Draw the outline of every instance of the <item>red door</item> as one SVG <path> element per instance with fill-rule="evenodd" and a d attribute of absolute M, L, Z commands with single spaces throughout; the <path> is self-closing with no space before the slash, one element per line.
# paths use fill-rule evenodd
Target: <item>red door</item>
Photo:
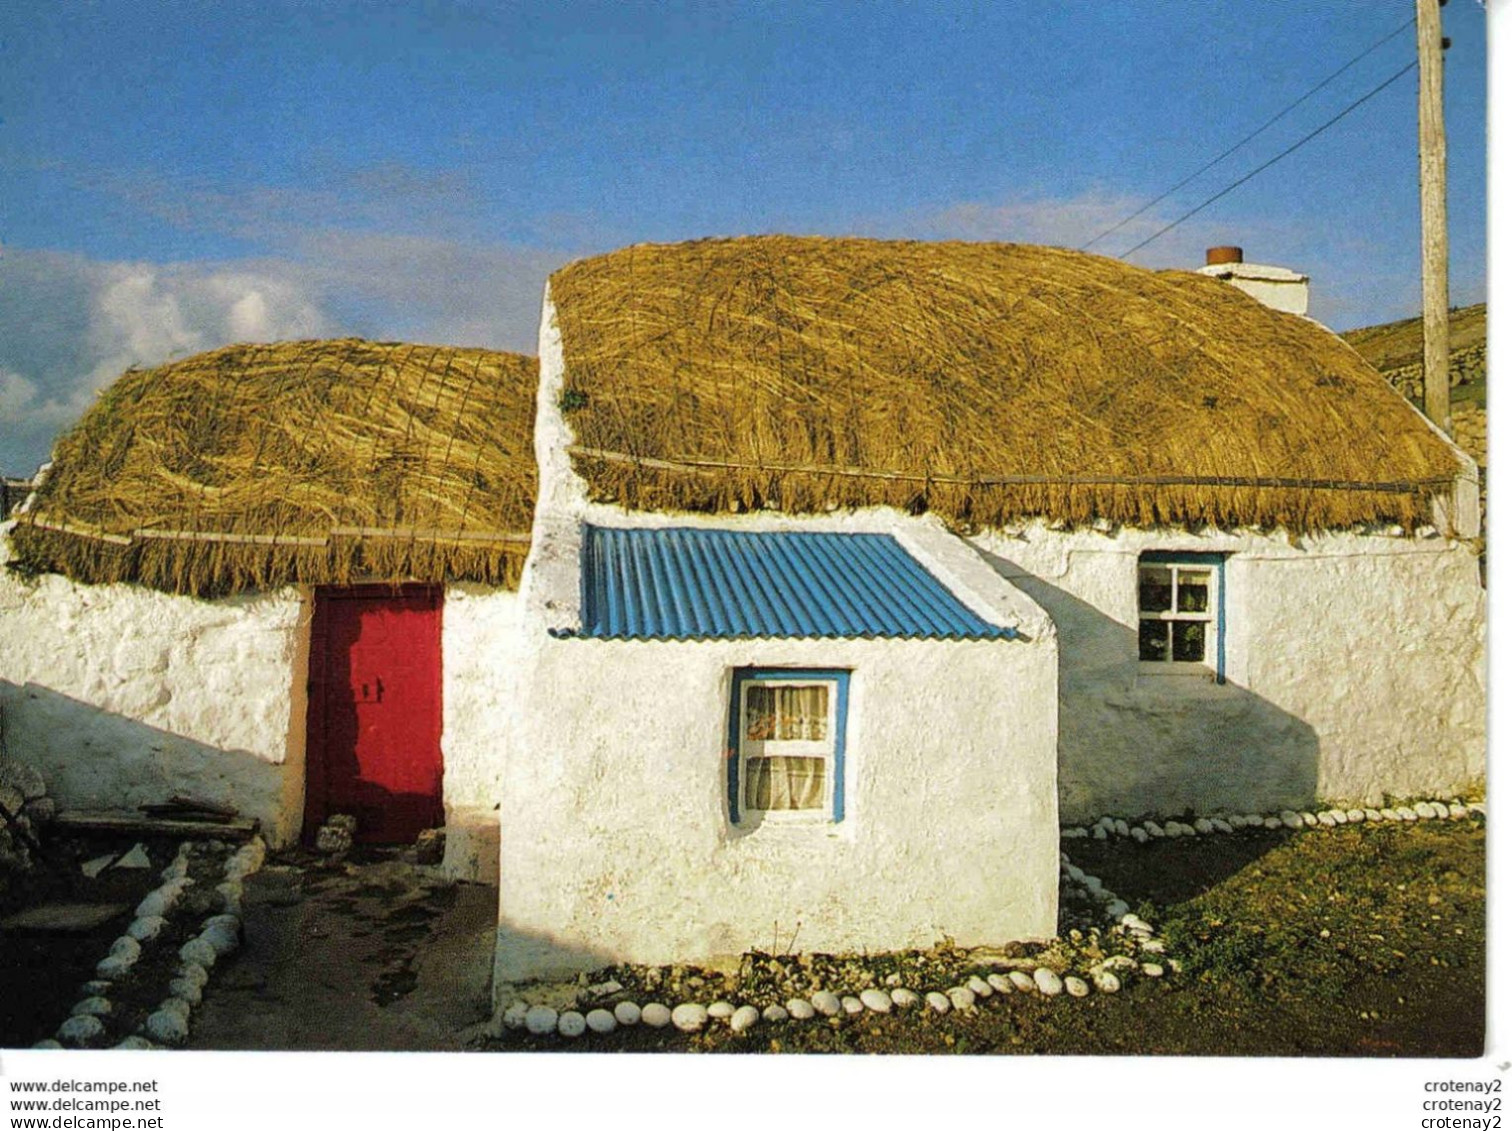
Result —
<path fill-rule="evenodd" d="M 433 587 L 317 589 L 311 643 L 305 834 L 310 838 L 329 815 L 348 812 L 358 820 L 358 840 L 373 843 L 409 843 L 421 830 L 442 825 L 440 590 Z"/>

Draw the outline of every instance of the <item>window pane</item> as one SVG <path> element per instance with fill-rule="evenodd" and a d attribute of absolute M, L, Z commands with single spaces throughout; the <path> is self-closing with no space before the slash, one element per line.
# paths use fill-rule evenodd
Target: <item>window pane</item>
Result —
<path fill-rule="evenodd" d="M 1204 658 L 1204 651 L 1207 627 L 1205 622 L 1174 622 L 1172 626 L 1174 642 L 1174 659 L 1179 662 L 1201 662 Z"/>
<path fill-rule="evenodd" d="M 1143 661 L 1163 661 L 1169 659 L 1169 623 L 1161 620 L 1142 620 L 1139 626 L 1139 658 Z"/>
<path fill-rule="evenodd" d="M 749 686 L 746 693 L 746 704 L 745 735 L 747 739 L 759 741 L 773 739 L 776 735 L 776 689 L 762 686 Z"/>
<path fill-rule="evenodd" d="M 1178 575 L 1177 598 L 1177 611 L 1188 613 L 1205 612 L 1209 609 L 1209 587 L 1211 576 L 1208 570 L 1181 570 Z"/>
<path fill-rule="evenodd" d="M 1141 566 L 1139 572 L 1139 611 L 1144 612 L 1156 612 L 1169 611 L 1171 607 L 1171 572 L 1168 568 L 1160 566 Z"/>
<path fill-rule="evenodd" d="M 747 759 L 746 765 L 745 808 L 753 810 L 790 810 L 819 809 L 823 807 L 825 791 L 825 758 L 774 756 Z"/>
<path fill-rule="evenodd" d="M 829 684 L 818 684 L 809 686 L 781 687 L 752 686 L 747 689 L 745 731 L 746 739 L 755 741 L 786 740 L 824 741 L 828 736 Z"/>

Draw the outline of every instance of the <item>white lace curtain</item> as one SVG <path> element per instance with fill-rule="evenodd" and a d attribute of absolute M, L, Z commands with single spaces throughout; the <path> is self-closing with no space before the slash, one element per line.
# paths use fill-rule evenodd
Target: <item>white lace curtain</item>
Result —
<path fill-rule="evenodd" d="M 749 758 L 746 764 L 746 788 L 745 805 L 747 809 L 776 810 L 819 809 L 823 807 L 825 794 L 825 759 L 812 757 L 770 756 Z"/>
<path fill-rule="evenodd" d="M 829 737 L 830 686 L 822 684 L 797 686 L 748 686 L 746 693 L 745 736 L 748 743 L 825 742 Z M 753 810 L 795 810 L 823 808 L 826 792 L 826 757 L 763 752 L 757 754 L 747 753 L 746 766 L 745 808 Z"/>
<path fill-rule="evenodd" d="M 756 741 L 789 740 L 823 741 L 828 737 L 829 701 L 829 685 L 802 686 L 750 686 L 746 693 L 746 739 Z"/>

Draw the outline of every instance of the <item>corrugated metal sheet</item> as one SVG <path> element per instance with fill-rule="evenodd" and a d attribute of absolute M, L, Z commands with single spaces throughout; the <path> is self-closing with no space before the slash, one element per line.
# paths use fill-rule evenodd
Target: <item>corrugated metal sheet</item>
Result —
<path fill-rule="evenodd" d="M 589 526 L 585 534 L 582 567 L 582 627 L 576 635 L 601 639 L 836 638 L 853 637 L 979 639 L 1010 639 L 1016 630 L 991 624 L 969 609 L 890 535 L 801 532 L 738 532 L 686 528 L 620 529 Z"/>

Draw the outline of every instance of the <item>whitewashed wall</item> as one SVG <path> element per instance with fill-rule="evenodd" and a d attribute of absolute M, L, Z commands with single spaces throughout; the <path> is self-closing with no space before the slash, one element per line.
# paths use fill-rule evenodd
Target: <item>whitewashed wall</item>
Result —
<path fill-rule="evenodd" d="M 883 510 L 804 520 L 772 515 L 719 520 L 634 514 L 588 503 L 564 449 L 570 438 L 556 408 L 563 369 L 550 304 L 543 325 L 536 441 L 542 488 L 521 596 L 523 625 L 508 663 L 520 673 L 501 788 L 500 926 L 495 986 L 616 961 L 693 961 L 771 947 L 840 951 L 932 945 L 947 936 L 969 945 L 1053 935 L 1057 907 L 1056 630 L 1041 610 L 932 519 L 914 519 Z M 547 630 L 578 624 L 580 539 L 584 522 L 612 525 L 697 525 L 750 530 L 817 529 L 892 533 L 980 616 L 1021 629 L 1024 640 L 967 642 L 879 640 L 643 642 L 554 639 Z M 851 669 L 846 748 L 846 812 L 840 824 L 732 826 L 727 818 L 725 753 L 732 669 L 751 665 Z"/>
<path fill-rule="evenodd" d="M 307 606 L 295 590 L 206 602 L 127 585 L 81 586 L 54 574 L 27 582 L 3 567 L 10 555 L 6 525 L 0 527 L 0 685 L 8 749 L 40 771 L 63 808 L 133 808 L 180 793 L 236 807 L 244 815 L 261 819 L 271 840 L 282 844 L 297 834 L 303 791 Z"/>
<path fill-rule="evenodd" d="M 506 705 L 512 693 L 516 669 L 505 660 L 518 629 L 518 600 L 516 592 L 482 586 L 454 584 L 446 589 L 442 623 L 443 793 L 447 826 L 445 871 L 458 878 L 493 883 L 498 876 L 499 776 L 508 739 Z"/>
<path fill-rule="evenodd" d="M 222 803 L 261 820 L 270 841 L 281 846 L 299 837 L 303 818 L 310 597 L 292 588 L 269 594 L 208 601 L 127 585 L 78 585 L 54 574 L 28 581 L 3 568 L 10 546 L 0 537 L 0 692 L 9 750 L 41 771 L 64 808 L 129 809 L 180 794 Z M 443 795 L 448 829 L 446 868 L 454 877 L 491 882 L 497 873 L 497 790 L 511 670 L 498 659 L 516 629 L 516 593 L 482 586 L 448 586 L 442 616 Z"/>
<path fill-rule="evenodd" d="M 1319 800 L 1371 804 L 1394 796 L 1451 795 L 1482 787 L 1486 770 L 1484 596 L 1472 547 L 1443 538 L 1340 534 L 1290 541 L 1283 535 L 1054 532 L 1036 524 L 1008 534 L 987 534 L 973 539 L 999 570 L 1050 612 L 1060 630 L 1061 810 L 1066 821 L 1113 815 L 1271 809 Z M 1227 553 L 1227 686 L 1204 679 L 1158 675 L 1137 660 L 1137 561 L 1142 550 L 1190 550 Z"/>

